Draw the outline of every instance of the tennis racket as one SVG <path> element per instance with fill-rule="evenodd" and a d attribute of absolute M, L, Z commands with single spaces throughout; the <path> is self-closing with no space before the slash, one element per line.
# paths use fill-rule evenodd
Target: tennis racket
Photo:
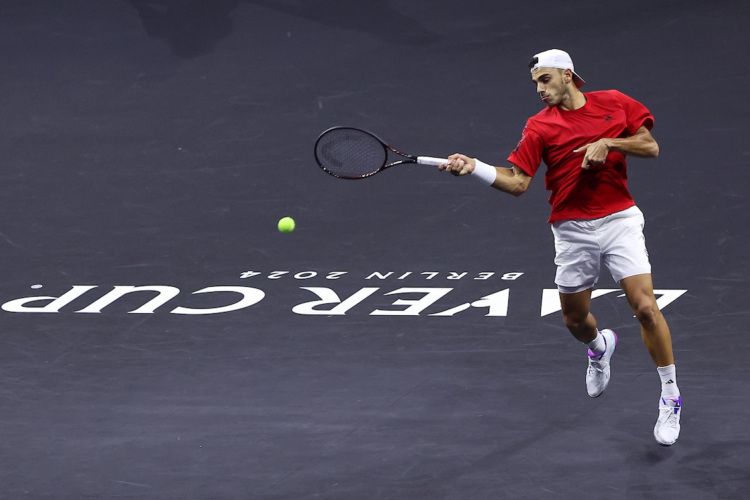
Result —
<path fill-rule="evenodd" d="M 315 144 L 315 157 L 318 164 L 325 172 L 335 177 L 343 179 L 364 179 L 396 165 L 413 164 L 436 166 L 449 163 L 447 159 L 423 156 L 417 156 L 404 153 L 387 144 L 377 136 L 369 132 L 358 128 L 337 126 L 328 129 L 321 133 Z"/>

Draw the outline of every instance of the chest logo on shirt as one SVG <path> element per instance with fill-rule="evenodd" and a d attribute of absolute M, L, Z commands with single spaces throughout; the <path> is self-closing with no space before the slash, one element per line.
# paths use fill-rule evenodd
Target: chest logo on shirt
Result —
<path fill-rule="evenodd" d="M 614 117 L 610 114 L 606 114 L 603 119 L 608 122 L 612 120 L 613 118 Z"/>

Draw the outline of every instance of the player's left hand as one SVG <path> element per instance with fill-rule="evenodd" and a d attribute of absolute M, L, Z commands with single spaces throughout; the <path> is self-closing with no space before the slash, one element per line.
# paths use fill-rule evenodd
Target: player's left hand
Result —
<path fill-rule="evenodd" d="M 603 165 L 610 150 L 610 147 L 607 139 L 601 139 L 595 142 L 587 144 L 574 150 L 573 153 L 585 152 L 581 167 L 588 170 L 589 168 Z"/>

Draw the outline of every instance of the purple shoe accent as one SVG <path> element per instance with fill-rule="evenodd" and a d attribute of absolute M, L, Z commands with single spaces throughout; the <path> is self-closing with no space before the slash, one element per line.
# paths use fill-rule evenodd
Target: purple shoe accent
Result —
<path fill-rule="evenodd" d="M 600 353 L 596 353 L 589 348 L 587 352 L 587 354 L 590 359 L 597 360 L 601 359 L 604 353 L 605 352 Z"/>
<path fill-rule="evenodd" d="M 674 414 L 677 414 L 680 410 L 682 406 L 682 400 L 681 396 L 679 396 L 675 398 L 671 397 L 666 399 L 662 397 L 661 399 L 662 403 L 666 406 L 670 406 L 674 408 Z M 668 401 L 672 403 L 674 404 L 668 404 Z"/>
<path fill-rule="evenodd" d="M 616 346 L 619 342 L 619 338 L 617 334 L 614 330 L 609 329 L 609 331 L 611 331 L 614 336 L 614 341 L 615 339 L 614 345 Z M 606 336 L 605 338 L 605 343 L 606 341 Z"/>
<path fill-rule="evenodd" d="M 592 359 L 597 360 L 601 359 L 604 354 L 607 350 L 608 346 L 606 336 L 603 337 L 605 344 L 605 350 L 601 353 L 597 353 L 593 351 L 589 348 L 587 352 L 588 357 Z M 613 330 L 609 330 L 614 334 L 615 342 L 615 347 L 620 339 L 617 334 Z"/>

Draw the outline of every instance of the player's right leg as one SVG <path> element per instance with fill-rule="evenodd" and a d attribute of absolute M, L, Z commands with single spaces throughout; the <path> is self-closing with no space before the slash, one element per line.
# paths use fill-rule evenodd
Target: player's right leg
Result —
<path fill-rule="evenodd" d="M 561 309 L 564 323 L 572 335 L 580 341 L 587 344 L 595 339 L 597 335 L 597 323 L 595 318 L 590 311 L 592 289 L 589 288 L 582 291 L 574 292 L 560 291 L 560 297 Z"/>
<path fill-rule="evenodd" d="M 563 286 L 560 291 L 560 299 L 563 318 L 566 326 L 574 337 L 589 346 L 587 354 L 588 364 L 586 375 L 586 382 L 587 392 L 590 397 L 597 397 L 602 394 L 608 385 L 611 373 L 610 366 L 610 361 L 617 344 L 617 335 L 611 330 L 598 331 L 595 317 L 590 311 L 592 289 L 590 288 L 579 292 L 565 293 Z"/>
<path fill-rule="evenodd" d="M 592 290 L 599 276 L 601 251 L 596 235 L 597 221 L 565 221 L 552 224 L 551 228 L 555 239 L 555 261 L 557 268 L 555 279 L 560 295 L 561 307 L 564 321 L 570 332 L 580 341 L 588 345 L 588 366 L 586 376 L 587 393 L 592 397 L 597 397 L 606 389 L 610 378 L 610 359 L 615 349 L 617 341 L 616 335 L 610 330 L 598 331 L 595 317 L 590 312 Z"/>

